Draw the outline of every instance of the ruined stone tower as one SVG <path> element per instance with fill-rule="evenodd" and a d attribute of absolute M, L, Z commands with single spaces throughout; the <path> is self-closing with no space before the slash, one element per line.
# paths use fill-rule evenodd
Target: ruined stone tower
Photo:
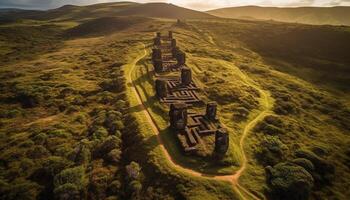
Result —
<path fill-rule="evenodd" d="M 152 51 L 152 59 L 153 61 L 162 59 L 162 55 L 161 50 L 157 48 L 153 48 Z"/>
<path fill-rule="evenodd" d="M 171 42 L 171 48 L 174 49 L 176 47 L 177 43 L 176 44 L 176 39 L 172 39 Z M 174 55 L 174 54 L 173 53 L 173 55 Z"/>
<path fill-rule="evenodd" d="M 167 82 L 164 80 L 156 79 L 155 83 L 156 85 L 156 93 L 159 98 L 163 98 L 167 96 L 168 91 L 167 90 Z"/>
<path fill-rule="evenodd" d="M 215 134 L 215 153 L 219 156 L 224 156 L 226 153 L 228 149 L 229 145 L 229 137 L 228 132 L 226 128 L 221 128 L 217 130 Z"/>
<path fill-rule="evenodd" d="M 184 85 L 189 85 L 192 81 L 192 74 L 191 69 L 187 67 L 183 67 L 181 70 L 181 84 Z"/>
<path fill-rule="evenodd" d="M 161 32 L 157 32 L 156 35 L 157 38 L 161 38 Z"/>
<path fill-rule="evenodd" d="M 172 54 L 173 58 L 177 58 L 177 54 L 179 50 L 180 49 L 176 46 L 172 48 Z"/>
<path fill-rule="evenodd" d="M 169 31 L 168 34 L 169 39 L 172 39 L 173 37 L 173 32 L 171 31 Z"/>
<path fill-rule="evenodd" d="M 154 40 L 154 45 L 159 46 L 157 45 L 161 45 L 161 38 L 159 37 L 155 37 Z"/>
<path fill-rule="evenodd" d="M 207 119 L 212 121 L 216 120 L 217 108 L 217 103 L 215 102 L 210 102 L 207 104 L 206 111 L 206 117 Z"/>
<path fill-rule="evenodd" d="M 177 50 L 176 56 L 177 64 L 180 65 L 184 65 L 186 61 L 186 57 L 185 53 L 180 50 Z"/>
<path fill-rule="evenodd" d="M 154 68 L 157 73 L 159 73 L 163 71 L 163 64 L 162 60 L 158 59 L 153 61 Z"/>
<path fill-rule="evenodd" d="M 185 129 L 187 125 L 187 105 L 184 103 L 173 103 L 175 104 L 171 104 L 169 113 L 170 121 L 170 125 L 172 129 L 177 130 L 185 130 Z"/>

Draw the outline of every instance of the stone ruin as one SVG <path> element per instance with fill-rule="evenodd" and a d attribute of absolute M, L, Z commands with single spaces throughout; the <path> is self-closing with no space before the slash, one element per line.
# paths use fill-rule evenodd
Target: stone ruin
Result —
<path fill-rule="evenodd" d="M 156 93 L 159 98 L 162 98 L 167 97 L 168 92 L 167 87 L 167 82 L 164 80 L 157 79 L 155 82 L 156 86 Z"/>
<path fill-rule="evenodd" d="M 217 130 L 215 134 L 215 153 L 220 156 L 221 155 L 225 155 L 228 149 L 229 145 L 229 136 L 226 128 L 221 128 Z"/>
<path fill-rule="evenodd" d="M 162 58 L 162 56 L 161 49 L 157 48 L 153 48 L 152 51 L 152 59 L 153 61 L 157 60 L 161 60 Z"/>
<path fill-rule="evenodd" d="M 176 39 L 172 39 L 171 42 L 171 48 L 174 49 L 177 45 Z"/>
<path fill-rule="evenodd" d="M 163 61 L 160 59 L 156 60 L 154 60 L 153 63 L 155 70 L 157 73 L 161 73 L 163 70 Z"/>
<path fill-rule="evenodd" d="M 161 45 L 161 38 L 159 37 L 155 37 L 154 40 L 154 45 Z"/>
<path fill-rule="evenodd" d="M 192 79 L 192 70 L 186 66 L 186 56 L 184 52 L 179 49 L 171 31 L 170 30 L 168 36 L 162 37 L 160 32 L 157 33 L 157 44 L 155 44 L 156 48 L 152 49 L 152 58 L 157 79 L 155 81 L 156 94 L 158 97 L 160 102 L 165 104 L 170 105 L 169 115 L 170 121 L 170 126 L 176 133 L 182 147 L 185 153 L 193 153 L 202 147 L 197 145 L 205 145 L 205 141 L 213 145 L 214 153 L 219 159 L 223 158 L 228 149 L 229 143 L 229 135 L 226 129 L 221 127 L 220 123 L 217 118 L 217 104 L 214 102 L 209 102 L 206 106 L 205 114 L 187 111 L 193 105 L 202 105 L 202 101 L 199 97 L 197 93 L 200 90 Z M 180 69 L 180 76 L 172 74 L 167 75 L 161 74 L 164 72 L 178 72 Z M 204 140 L 203 139 L 208 136 L 215 137 L 215 143 L 214 139 Z M 161 40 L 164 40 L 163 45 Z"/>
<path fill-rule="evenodd" d="M 177 64 L 180 65 L 185 65 L 186 60 L 186 56 L 185 53 L 180 50 L 176 52 L 176 56 Z"/>
<path fill-rule="evenodd" d="M 208 120 L 215 121 L 216 119 L 217 110 L 217 106 L 216 102 L 209 102 L 207 105 L 206 109 L 206 113 L 205 115 Z"/>
<path fill-rule="evenodd" d="M 192 74 L 191 69 L 187 67 L 183 67 L 181 70 L 181 84 L 184 85 L 189 85 L 192 81 Z"/>
<path fill-rule="evenodd" d="M 161 34 L 162 33 L 158 32 L 157 31 L 156 36 L 154 39 L 154 45 L 161 45 Z"/>
<path fill-rule="evenodd" d="M 173 33 L 174 32 L 170 31 L 168 33 L 168 38 L 171 39 L 173 38 Z"/>
<path fill-rule="evenodd" d="M 170 125 L 172 129 L 177 130 L 185 130 L 187 125 L 187 105 L 184 103 L 173 103 L 175 104 L 171 104 L 169 113 L 170 121 Z"/>

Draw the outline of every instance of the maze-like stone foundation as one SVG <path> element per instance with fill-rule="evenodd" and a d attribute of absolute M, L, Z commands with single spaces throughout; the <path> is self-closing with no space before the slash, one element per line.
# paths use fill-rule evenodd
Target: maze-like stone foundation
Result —
<path fill-rule="evenodd" d="M 203 103 L 199 97 L 198 93 L 200 90 L 192 79 L 192 70 L 186 66 L 186 54 L 177 47 L 176 41 L 173 37 L 173 33 L 169 31 L 168 36 L 162 36 L 158 32 L 156 38 L 161 38 L 162 41 L 157 42 L 156 48 L 154 48 L 152 55 L 152 60 L 154 64 L 157 80 L 155 81 L 156 93 L 161 103 L 170 105 L 169 118 L 170 116 L 170 126 L 175 132 L 184 152 L 189 153 L 195 153 L 199 151 L 199 149 L 207 145 L 203 139 L 207 137 L 215 137 L 215 143 L 211 142 L 210 145 L 214 145 L 214 153 L 219 157 L 223 157 L 228 149 L 229 143 L 229 137 L 226 129 L 221 128 L 216 116 L 217 114 L 217 105 L 214 101 L 207 104 L 204 114 L 200 113 L 189 112 L 188 109 L 194 105 L 200 105 Z M 166 76 L 162 74 L 165 72 L 177 72 L 180 71 L 179 76 Z"/>

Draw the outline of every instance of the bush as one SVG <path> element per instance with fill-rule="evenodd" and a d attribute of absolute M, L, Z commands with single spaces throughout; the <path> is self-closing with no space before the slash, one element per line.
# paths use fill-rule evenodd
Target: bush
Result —
<path fill-rule="evenodd" d="M 291 200 L 307 200 L 309 197 L 312 188 L 314 184 L 314 180 L 310 173 L 305 170 L 304 168 L 294 164 L 288 163 L 280 163 L 272 167 L 268 166 L 266 169 L 268 183 L 271 189 L 271 193 L 272 199 Z"/>
<path fill-rule="evenodd" d="M 311 161 L 315 168 L 314 173 L 312 174 L 315 180 L 316 185 L 319 187 L 325 186 L 326 185 L 330 185 L 332 181 L 334 178 L 335 171 L 335 167 L 328 161 L 320 157 L 313 152 L 308 150 L 300 149 L 295 152 L 296 157 L 300 158 L 304 158 L 310 161 Z"/>
<path fill-rule="evenodd" d="M 119 180 L 114 180 L 108 187 L 108 194 L 112 195 L 116 195 L 120 192 L 122 184 L 121 184 Z"/>
<path fill-rule="evenodd" d="M 50 153 L 44 146 L 40 145 L 35 145 L 37 146 L 33 146 L 35 147 L 30 149 L 26 152 L 27 157 L 34 159 L 36 159 L 46 157 L 50 155 Z"/>
<path fill-rule="evenodd" d="M 80 200 L 81 198 L 79 187 L 78 187 L 75 185 L 70 183 L 66 183 L 66 184 L 61 185 L 54 189 L 54 191 L 55 199 L 62 200 Z"/>
<path fill-rule="evenodd" d="M 286 145 L 283 144 L 277 136 L 266 136 L 261 142 L 259 146 L 260 148 L 257 150 L 256 154 L 257 158 L 264 166 L 269 165 L 274 165 L 280 162 L 284 159 L 284 156 L 283 151 L 287 149 Z"/>
<path fill-rule="evenodd" d="M 91 153 L 89 148 L 82 144 L 81 144 L 71 151 L 68 156 L 69 159 L 77 164 L 82 165 L 88 164 L 90 162 L 91 158 Z"/>
<path fill-rule="evenodd" d="M 98 127 L 97 130 L 94 131 L 92 135 L 92 140 L 99 140 L 103 139 L 108 136 L 108 132 L 105 128 L 101 126 L 102 127 Z"/>
<path fill-rule="evenodd" d="M 106 160 L 111 163 L 116 164 L 120 161 L 121 155 L 122 152 L 118 149 L 114 149 L 108 153 L 106 157 Z"/>
<path fill-rule="evenodd" d="M 61 199 L 81 199 L 85 197 L 86 195 L 86 191 L 87 181 L 84 168 L 80 166 L 72 168 L 70 168 L 66 169 L 62 171 L 57 175 L 55 176 L 54 181 L 54 187 L 55 187 L 54 191 L 56 198 Z"/>
<path fill-rule="evenodd" d="M 111 173 L 108 169 L 104 168 L 97 168 L 93 170 L 91 174 L 90 184 L 90 188 L 92 193 L 91 195 L 93 196 L 92 199 L 105 199 L 108 186 L 108 182 L 109 183 L 111 178 L 113 177 Z"/>
<path fill-rule="evenodd" d="M 21 180 L 16 180 L 10 185 L 8 185 L 8 189 L 5 194 L 4 194 L 2 199 L 11 200 L 19 200 L 17 199 L 24 200 L 33 200 L 37 199 L 38 195 L 42 188 L 37 184 L 32 182 L 20 179 Z"/>
<path fill-rule="evenodd" d="M 299 158 L 295 159 L 291 162 L 302 167 L 310 173 L 314 173 L 313 172 L 315 168 L 312 162 L 307 159 L 303 158 Z"/>
<path fill-rule="evenodd" d="M 53 177 L 57 174 L 61 172 L 63 170 L 67 168 L 68 168 L 74 164 L 70 161 L 64 158 L 56 156 L 50 156 L 44 161 L 43 165 L 44 169 L 50 173 Z"/>
<path fill-rule="evenodd" d="M 94 153 L 94 157 L 98 157 L 100 158 L 114 149 L 120 149 L 121 140 L 115 136 L 109 136 L 95 149 Z"/>
<path fill-rule="evenodd" d="M 41 133 L 37 134 L 36 136 L 34 136 L 32 140 L 33 140 L 36 145 L 43 145 L 46 141 L 48 137 L 45 133 Z"/>

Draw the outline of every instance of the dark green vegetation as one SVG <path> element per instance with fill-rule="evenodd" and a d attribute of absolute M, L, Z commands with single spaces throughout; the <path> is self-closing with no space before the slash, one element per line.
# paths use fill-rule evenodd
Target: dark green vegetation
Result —
<path fill-rule="evenodd" d="M 240 19 L 259 20 L 272 20 L 284 22 L 300 23 L 320 25 L 326 24 L 337 25 L 350 25 L 350 7 L 306 7 L 288 8 L 268 7 L 248 6 L 239 7 L 225 8 L 208 11 L 206 12 L 219 17 Z"/>
<path fill-rule="evenodd" d="M 227 58 L 257 82 L 264 90 L 269 91 L 274 101 L 273 113 L 257 124 L 253 133 L 247 139 L 247 146 L 251 162 L 246 173 L 242 178 L 242 183 L 250 186 L 251 190 L 259 191 L 274 199 L 298 198 L 305 199 L 309 197 L 316 199 L 333 198 L 345 199 L 349 194 L 347 190 L 349 177 L 349 122 L 350 118 L 349 101 L 349 78 L 348 59 L 345 55 L 347 47 L 342 44 L 350 41 L 350 35 L 347 27 L 337 27 L 285 24 L 269 22 L 258 22 L 225 20 L 209 22 L 196 21 L 190 23 L 196 28 L 207 32 L 213 37 L 217 47 L 232 53 L 232 58 Z M 294 191 L 302 186 L 304 191 L 300 195 Z M 324 62 L 332 63 L 327 68 Z M 329 53 L 330 49 L 338 54 Z M 327 48 L 321 47 L 327 44 Z M 283 175 L 283 179 L 277 178 Z M 289 195 L 293 193 L 298 196 Z M 265 182 L 268 187 L 264 186 Z"/>
<path fill-rule="evenodd" d="M 272 199 L 345 199 L 349 196 L 350 160 L 349 59 L 347 55 L 350 34 L 348 27 L 318 26 L 220 19 L 200 20 L 188 20 L 177 23 L 173 20 L 156 19 L 151 17 L 177 18 L 183 11 L 187 18 L 204 18 L 208 15 L 181 9 L 173 13 L 174 6 L 161 4 L 114 3 L 93 5 L 84 7 L 66 6 L 52 11 L 19 11 L 2 14 L 0 31 L 0 199 L 83 199 L 88 197 L 92 199 L 209 199 L 238 199 L 229 183 L 195 177 L 172 168 L 163 154 L 155 137 L 147 127 L 147 122 L 137 124 L 134 114 L 139 112 L 138 106 L 130 108 L 126 93 L 125 78 L 126 64 L 132 62 L 143 49 L 139 42 L 150 44 L 155 31 L 173 29 L 180 46 L 188 55 L 188 63 L 207 98 L 219 102 L 219 118 L 230 130 L 230 143 L 237 144 L 247 123 L 259 113 L 264 102 L 260 89 L 271 95 L 267 100 L 273 105 L 266 117 L 258 121 L 252 132 L 248 134 L 244 144 L 248 160 L 247 166 L 239 183 L 257 196 Z M 231 147 L 232 157 L 241 158 L 240 151 Z M 150 12 L 155 5 L 163 7 L 155 12 Z M 119 14 L 139 16 L 126 17 Z M 234 164 L 239 166 L 239 159 Z"/>

